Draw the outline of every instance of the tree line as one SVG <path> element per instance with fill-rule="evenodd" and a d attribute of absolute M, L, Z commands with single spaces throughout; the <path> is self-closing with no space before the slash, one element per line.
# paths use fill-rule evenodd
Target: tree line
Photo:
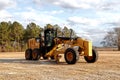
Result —
<path fill-rule="evenodd" d="M 113 30 L 108 31 L 103 40 L 101 43 L 104 47 L 114 47 L 118 48 L 119 51 L 120 49 L 120 27 L 116 27 L 116 28 L 111 29 Z"/>
<path fill-rule="evenodd" d="M 7 22 L 3 21 L 4 22 L 0 22 L 0 51 L 24 51 L 27 47 L 27 43 L 28 39 L 32 38 L 39 37 L 39 35 L 43 30 L 44 32 L 44 29 L 52 27 L 52 28 L 56 28 L 57 30 L 58 36 L 70 37 L 71 31 L 72 30 L 73 32 L 73 34 L 71 35 L 76 36 L 75 32 L 74 30 L 70 29 L 69 30 L 66 26 L 62 29 L 59 25 L 55 24 L 56 25 L 48 24 L 47 24 L 43 27 L 40 26 L 33 22 L 32 22 L 28 24 L 26 25 L 28 26 L 24 26 L 20 23 L 16 21 L 15 21 L 12 23 L 11 21 Z M 114 30 L 108 31 L 103 40 L 100 44 L 101 44 L 105 47 L 117 47 L 119 51 L 120 49 L 120 27 L 118 27 L 114 28 L 112 29 Z"/>
<path fill-rule="evenodd" d="M 58 36 L 63 36 L 63 33 L 65 37 L 69 37 L 70 35 L 71 30 L 73 31 L 73 35 L 76 36 L 74 31 L 72 29 L 68 29 L 66 26 L 62 29 L 59 25 L 46 24 L 43 28 L 36 24 L 37 23 L 32 22 L 27 25 L 26 28 L 20 23 L 16 21 L 15 21 L 12 23 L 11 21 L 7 22 L 3 21 L 4 22 L 0 22 L 0 51 L 24 51 L 27 47 L 27 43 L 28 39 L 32 38 L 39 37 L 39 35 L 43 30 L 44 32 L 44 29 L 52 27 L 50 28 L 56 28 L 58 33 Z"/>

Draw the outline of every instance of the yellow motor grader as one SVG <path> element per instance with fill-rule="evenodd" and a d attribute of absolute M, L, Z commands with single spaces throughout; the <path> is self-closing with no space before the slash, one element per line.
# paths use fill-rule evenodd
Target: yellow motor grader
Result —
<path fill-rule="evenodd" d="M 52 29 L 54 28 L 51 28 L 44 30 L 44 35 L 42 35 L 40 34 L 39 38 L 32 38 L 28 40 L 28 48 L 25 52 L 25 59 L 28 60 L 39 60 L 42 56 L 44 60 L 49 58 L 53 59 L 59 63 L 60 57 L 61 59 L 60 54 L 64 54 L 65 61 L 69 64 L 74 64 L 79 60 L 79 56 L 84 56 L 84 58 L 88 63 L 92 63 L 96 62 L 98 58 L 98 54 L 95 49 L 92 48 L 92 42 L 87 40 L 85 40 L 79 37 L 74 37 L 74 38 L 70 36 L 71 37 L 61 37 L 57 36 L 57 30 Z M 72 31 L 71 32 L 72 34 Z"/>

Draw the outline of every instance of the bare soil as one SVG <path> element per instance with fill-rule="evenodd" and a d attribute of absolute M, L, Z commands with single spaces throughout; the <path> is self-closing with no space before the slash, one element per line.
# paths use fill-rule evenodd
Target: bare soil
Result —
<path fill-rule="evenodd" d="M 58 65 L 55 61 L 49 60 L 45 60 L 31 61 L 25 60 L 24 56 L 24 52 L 8 52 L 0 53 L 0 80 L 120 80 L 120 52 L 118 51 L 98 51 L 99 55 L 98 61 L 94 63 L 88 63 L 84 60 L 83 56 L 80 56 L 80 60 L 74 65 L 69 65 L 64 61 L 64 57 L 62 57 L 62 59 L 60 63 Z"/>

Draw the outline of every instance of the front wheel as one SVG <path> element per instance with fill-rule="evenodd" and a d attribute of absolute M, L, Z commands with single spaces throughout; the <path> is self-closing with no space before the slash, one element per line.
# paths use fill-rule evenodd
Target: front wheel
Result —
<path fill-rule="evenodd" d="M 96 62 L 98 58 L 98 54 L 96 50 L 93 49 L 92 52 L 92 56 L 84 56 L 84 58 L 88 63 L 92 63 Z"/>
<path fill-rule="evenodd" d="M 70 64 L 74 64 L 78 61 L 79 57 L 79 53 L 78 53 L 72 48 L 68 48 L 65 52 L 64 56 L 67 63 Z"/>

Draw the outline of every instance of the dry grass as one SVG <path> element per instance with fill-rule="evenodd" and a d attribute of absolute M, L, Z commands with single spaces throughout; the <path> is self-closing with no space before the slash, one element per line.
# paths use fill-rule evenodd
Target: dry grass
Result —
<path fill-rule="evenodd" d="M 92 64 L 86 63 L 86 62 L 83 57 L 80 57 L 80 58 L 79 62 L 74 65 L 69 65 L 65 63 L 64 59 L 58 64 L 57 65 L 55 61 L 46 60 L 32 61 L 26 61 L 24 58 L 24 52 L 15 52 L 0 53 L 0 80 L 119 80 L 120 78 L 120 52 L 118 51 L 98 51 L 99 55 L 99 58 L 97 62 Z"/>

